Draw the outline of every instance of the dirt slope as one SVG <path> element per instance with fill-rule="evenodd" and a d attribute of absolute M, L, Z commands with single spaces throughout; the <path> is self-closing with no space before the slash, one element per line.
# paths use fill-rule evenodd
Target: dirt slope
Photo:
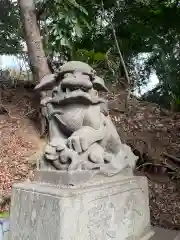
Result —
<path fill-rule="evenodd" d="M 33 121 L 28 118 L 32 119 L 36 117 L 36 113 L 32 107 L 32 105 L 34 98 L 32 94 L 27 92 L 25 89 L 19 89 L 15 90 L 7 89 L 2 92 L 2 101 L 3 105 L 8 112 L 5 114 L 0 114 L 0 196 L 9 195 L 11 189 L 12 183 L 22 181 L 25 179 L 29 179 L 33 177 L 33 171 L 35 166 L 34 162 L 31 162 L 32 156 L 41 149 L 44 141 L 40 140 L 39 133 Z"/>

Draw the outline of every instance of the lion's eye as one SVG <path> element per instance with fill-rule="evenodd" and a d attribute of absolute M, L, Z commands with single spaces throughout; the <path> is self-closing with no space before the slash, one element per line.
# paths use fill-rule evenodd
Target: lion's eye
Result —
<path fill-rule="evenodd" d="M 63 77 L 65 78 L 72 77 L 73 74 L 71 73 L 65 73 Z"/>
<path fill-rule="evenodd" d="M 92 75 L 87 73 L 83 73 L 83 75 L 84 75 L 91 81 L 93 81 L 93 79 Z"/>

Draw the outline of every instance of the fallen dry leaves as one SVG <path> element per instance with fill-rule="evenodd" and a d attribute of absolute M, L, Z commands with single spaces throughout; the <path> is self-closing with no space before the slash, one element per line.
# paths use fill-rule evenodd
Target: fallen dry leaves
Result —
<path fill-rule="evenodd" d="M 8 111 L 9 115 L 0 115 L 0 197 L 9 194 L 13 183 L 23 181 L 26 179 L 31 179 L 33 175 L 33 166 L 28 160 L 29 157 L 39 150 L 40 146 L 40 141 L 39 134 L 37 130 L 30 119 L 28 118 L 27 114 L 29 111 L 29 98 L 25 99 L 23 95 L 27 94 L 25 90 L 24 91 L 19 91 L 17 95 L 13 91 L 8 89 L 4 94 L 3 103 Z M 0 209 L 1 210 L 5 209 Z"/>

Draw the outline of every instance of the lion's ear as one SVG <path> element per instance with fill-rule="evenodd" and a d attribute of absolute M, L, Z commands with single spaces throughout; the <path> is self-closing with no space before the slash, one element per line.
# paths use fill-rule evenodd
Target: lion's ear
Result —
<path fill-rule="evenodd" d="M 40 91 L 42 91 L 51 90 L 53 86 L 54 86 L 56 81 L 56 77 L 55 74 L 49 74 L 43 77 L 38 85 L 36 85 L 34 89 Z"/>
<path fill-rule="evenodd" d="M 106 87 L 103 79 L 97 76 L 96 75 L 93 81 L 93 88 L 98 91 L 107 92 L 109 91 L 107 87 Z"/>

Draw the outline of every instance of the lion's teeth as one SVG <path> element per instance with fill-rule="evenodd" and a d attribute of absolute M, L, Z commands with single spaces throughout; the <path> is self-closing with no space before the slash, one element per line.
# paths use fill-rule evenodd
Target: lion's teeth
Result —
<path fill-rule="evenodd" d="M 69 93 L 70 91 L 70 89 L 66 88 L 66 93 Z"/>

